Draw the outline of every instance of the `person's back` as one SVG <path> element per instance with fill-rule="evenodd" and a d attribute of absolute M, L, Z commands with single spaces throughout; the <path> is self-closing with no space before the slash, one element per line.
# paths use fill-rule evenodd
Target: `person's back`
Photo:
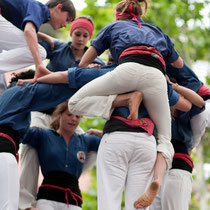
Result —
<path fill-rule="evenodd" d="M 146 23 L 139 18 L 137 19 L 141 25 L 141 28 L 134 20 L 118 20 L 101 30 L 96 39 L 90 43 L 98 50 L 99 54 L 102 51 L 100 43 L 103 42 L 105 43 L 104 46 L 109 47 L 111 53 L 114 58 L 116 63 L 118 63 L 119 56 L 124 48 L 131 44 L 137 44 L 139 43 L 143 45 L 147 45 L 155 47 L 163 56 L 166 60 L 170 54 L 169 53 L 174 51 L 173 44 L 170 40 L 170 38 L 157 27 L 151 24 Z M 99 43 L 98 39 L 101 39 Z"/>

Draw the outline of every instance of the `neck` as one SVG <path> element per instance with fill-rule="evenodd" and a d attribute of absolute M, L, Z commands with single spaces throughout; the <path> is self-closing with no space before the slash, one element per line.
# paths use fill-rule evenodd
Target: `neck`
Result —
<path fill-rule="evenodd" d="M 74 132 L 69 131 L 65 130 L 59 128 L 57 131 L 64 139 L 67 145 L 68 145 L 70 140 L 74 133 Z"/>
<path fill-rule="evenodd" d="M 85 52 L 85 50 L 84 49 L 80 50 L 81 49 L 76 49 L 76 48 L 72 46 L 72 50 L 75 58 L 75 60 L 77 60 L 81 59 Z"/>

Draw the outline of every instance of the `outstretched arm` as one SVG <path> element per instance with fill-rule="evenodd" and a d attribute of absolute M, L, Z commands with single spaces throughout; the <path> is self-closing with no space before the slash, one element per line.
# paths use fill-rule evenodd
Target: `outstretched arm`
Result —
<path fill-rule="evenodd" d="M 32 22 L 27 22 L 24 29 L 24 35 L 26 39 L 26 41 L 33 57 L 36 68 L 36 71 L 34 79 L 36 80 L 38 78 L 49 73 L 49 70 L 47 70 L 42 62 L 42 59 L 39 51 L 38 44 L 38 40 L 35 26 L 34 25 Z"/>
<path fill-rule="evenodd" d="M 202 108 L 203 107 L 205 103 L 203 99 L 198 94 L 192 90 L 188 88 L 186 88 L 177 84 L 172 83 L 172 85 L 175 91 L 176 91 L 183 96 L 184 96 L 185 100 L 186 99 L 196 106 L 200 108 Z"/>
<path fill-rule="evenodd" d="M 79 67 L 86 67 L 90 64 L 91 64 L 94 59 L 98 56 L 98 54 L 96 50 L 93 46 L 90 46 L 83 56 L 82 57 L 82 58 L 79 64 Z"/>
<path fill-rule="evenodd" d="M 55 84 L 59 83 L 68 84 L 68 71 L 64 71 L 60 72 L 54 72 L 44 76 L 37 79 L 37 82 L 42 83 Z"/>
<path fill-rule="evenodd" d="M 37 82 L 41 83 L 54 84 L 60 83 L 64 84 L 68 84 L 69 83 L 68 80 L 68 71 L 65 71 L 61 72 L 52 72 L 49 74 L 38 78 L 37 81 Z M 19 79 L 17 83 L 17 85 L 23 85 L 25 83 L 32 83 L 35 81 L 32 79 Z"/>

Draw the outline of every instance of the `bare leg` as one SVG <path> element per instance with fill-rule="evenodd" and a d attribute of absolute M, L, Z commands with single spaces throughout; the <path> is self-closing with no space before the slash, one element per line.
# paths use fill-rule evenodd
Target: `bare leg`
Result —
<path fill-rule="evenodd" d="M 129 108 L 130 114 L 128 117 L 128 119 L 133 120 L 138 119 L 138 110 L 143 98 L 143 94 L 139 91 L 135 91 L 130 93 L 118 95 L 114 101 L 112 105 L 112 108 L 123 106 L 125 106 Z"/>
<path fill-rule="evenodd" d="M 134 203 L 134 207 L 137 208 L 145 208 L 152 204 L 152 203 L 159 191 L 160 187 L 162 183 L 162 180 L 164 176 L 166 169 L 166 163 L 165 159 L 161 153 L 158 153 L 157 156 L 156 162 L 154 168 L 154 179 L 150 186 L 149 187 L 143 195 L 141 195 L 139 199 Z"/>

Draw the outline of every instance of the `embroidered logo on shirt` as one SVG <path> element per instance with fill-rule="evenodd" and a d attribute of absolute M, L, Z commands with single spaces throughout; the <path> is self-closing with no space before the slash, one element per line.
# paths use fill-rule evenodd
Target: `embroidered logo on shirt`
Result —
<path fill-rule="evenodd" d="M 80 151 L 77 153 L 77 157 L 80 162 L 84 163 L 86 158 L 86 156 L 84 152 L 83 151 Z"/>

